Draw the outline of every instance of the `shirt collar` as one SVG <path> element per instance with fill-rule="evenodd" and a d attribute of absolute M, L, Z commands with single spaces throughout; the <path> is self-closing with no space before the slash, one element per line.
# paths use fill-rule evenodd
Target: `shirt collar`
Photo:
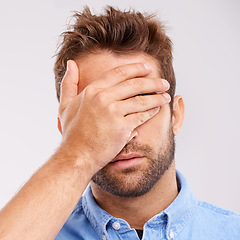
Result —
<path fill-rule="evenodd" d="M 154 225 L 159 224 L 159 219 L 167 215 L 167 221 L 166 234 L 169 240 L 173 234 L 176 236 L 184 227 L 190 218 L 192 214 L 195 201 L 196 201 L 194 196 L 187 181 L 183 175 L 178 171 L 176 171 L 177 180 L 180 186 L 180 191 L 178 195 L 172 203 L 164 210 L 160 213 L 156 215 L 147 222 L 150 225 Z M 107 234 L 106 229 L 107 224 L 113 219 L 117 219 L 99 207 L 94 200 L 91 188 L 89 184 L 82 199 L 82 204 L 84 212 L 89 221 L 99 236 L 100 237 Z"/>
<path fill-rule="evenodd" d="M 83 210 L 90 223 L 97 233 L 100 238 L 102 238 L 103 235 L 107 235 L 106 231 L 106 227 L 109 221 L 114 218 L 114 217 L 99 207 L 95 201 L 93 196 L 90 184 L 89 184 L 86 189 L 83 197 L 82 198 L 82 202 Z"/>
<path fill-rule="evenodd" d="M 168 219 L 166 233 L 166 234 L 170 239 L 170 237 L 173 233 L 175 236 L 175 238 L 184 227 L 190 219 L 192 215 L 196 201 L 196 200 L 192 192 L 189 184 L 184 176 L 178 171 L 176 171 L 177 182 L 178 181 L 180 185 L 180 190 L 178 195 L 175 199 L 163 212 L 167 215 Z"/>

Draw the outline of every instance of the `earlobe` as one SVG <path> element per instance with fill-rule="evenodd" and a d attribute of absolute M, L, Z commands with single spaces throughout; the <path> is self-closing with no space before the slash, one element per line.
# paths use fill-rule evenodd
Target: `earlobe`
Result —
<path fill-rule="evenodd" d="M 58 129 L 61 134 L 62 134 L 62 129 L 60 119 L 58 116 Z"/>
<path fill-rule="evenodd" d="M 185 112 L 185 107 L 184 102 L 182 97 L 178 95 L 174 97 L 173 110 L 172 125 L 173 123 L 173 132 L 175 136 L 178 134 L 182 126 L 184 118 Z"/>

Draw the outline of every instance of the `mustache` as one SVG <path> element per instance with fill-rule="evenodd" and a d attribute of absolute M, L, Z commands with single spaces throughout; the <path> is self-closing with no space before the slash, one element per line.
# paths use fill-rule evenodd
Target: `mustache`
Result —
<path fill-rule="evenodd" d="M 145 144 L 140 144 L 136 142 L 130 142 L 128 143 L 124 146 L 124 148 L 118 153 L 121 154 L 128 154 L 132 152 L 137 153 L 139 153 L 145 156 L 151 155 L 153 152 L 152 148 L 149 145 Z"/>

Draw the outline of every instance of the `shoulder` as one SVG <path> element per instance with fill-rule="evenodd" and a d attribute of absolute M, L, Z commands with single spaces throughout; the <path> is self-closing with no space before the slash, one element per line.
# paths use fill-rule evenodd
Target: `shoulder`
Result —
<path fill-rule="evenodd" d="M 234 237 L 240 237 L 240 214 L 237 213 L 217 206 L 203 201 L 197 200 L 196 199 L 195 220 L 198 224 L 199 227 L 203 229 L 209 229 L 213 235 L 215 234 L 219 235 L 220 233 L 223 236 L 229 237 L 226 239 L 237 239 Z"/>
<path fill-rule="evenodd" d="M 60 231 L 55 239 L 55 240 L 72 239 L 77 239 L 81 240 L 82 239 L 86 239 L 86 235 L 89 239 L 98 239 L 98 237 L 95 232 L 85 214 L 84 211 L 83 196 L 79 201 L 74 210 Z"/>
<path fill-rule="evenodd" d="M 225 209 L 210 203 L 199 200 L 197 200 L 196 203 L 198 209 L 202 211 L 205 211 L 206 213 L 216 215 L 216 214 L 220 217 L 231 217 L 236 218 L 240 220 L 240 214 L 237 213 L 233 211 Z"/>
<path fill-rule="evenodd" d="M 83 197 L 81 197 L 81 198 L 76 206 L 74 210 L 70 216 L 65 224 L 75 225 L 76 224 L 86 225 L 87 224 L 88 226 L 89 222 L 85 214 L 84 210 Z"/>
<path fill-rule="evenodd" d="M 74 226 L 74 227 L 79 224 L 84 225 L 85 225 L 87 221 L 88 223 L 88 221 L 84 213 L 82 201 L 82 198 L 81 198 L 73 211 L 66 222 L 64 226 L 68 226 L 68 228 Z"/>

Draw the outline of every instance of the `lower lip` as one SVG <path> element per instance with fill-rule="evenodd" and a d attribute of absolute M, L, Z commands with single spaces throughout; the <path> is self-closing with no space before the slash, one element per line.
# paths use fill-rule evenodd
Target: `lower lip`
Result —
<path fill-rule="evenodd" d="M 109 163 L 110 166 L 116 169 L 121 169 L 130 168 L 135 166 L 140 163 L 143 159 L 145 157 L 137 157 L 135 158 L 134 158 L 122 160 L 117 161 Z"/>

